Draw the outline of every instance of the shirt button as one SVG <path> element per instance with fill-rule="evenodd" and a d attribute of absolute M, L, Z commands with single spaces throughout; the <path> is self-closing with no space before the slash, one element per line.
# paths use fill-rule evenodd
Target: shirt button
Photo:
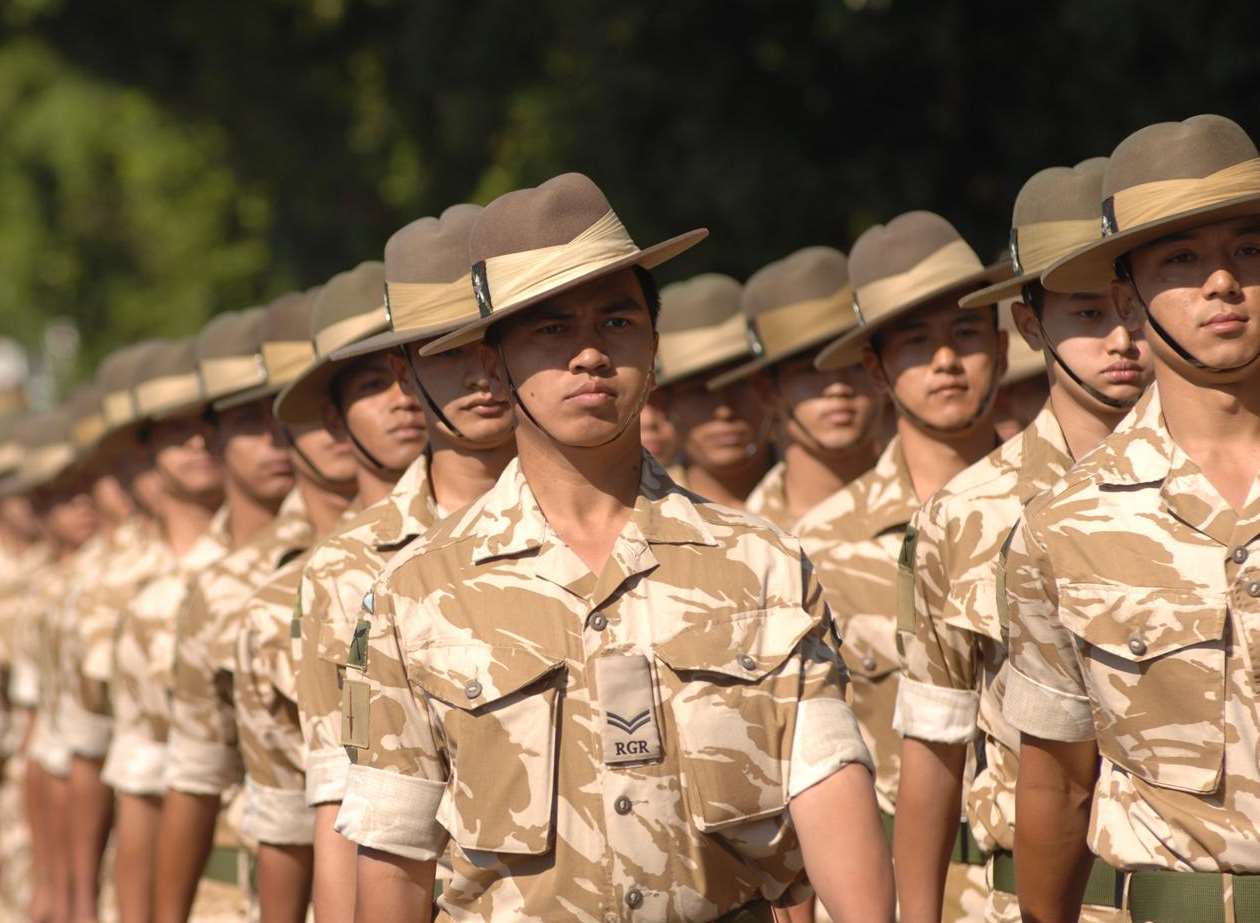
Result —
<path fill-rule="evenodd" d="M 1249 595 L 1253 597 L 1260 597 L 1260 581 L 1251 581 L 1246 585 L 1246 590 Z"/>
<path fill-rule="evenodd" d="M 873 672 L 877 666 L 877 662 L 874 657 L 868 656 L 862 660 L 862 667 L 869 672 Z"/>
<path fill-rule="evenodd" d="M 629 814 L 632 809 L 632 805 L 631 801 L 628 797 L 623 795 L 615 800 L 614 807 L 616 813 L 623 816 Z"/>
<path fill-rule="evenodd" d="M 1233 562 L 1240 565 L 1246 562 L 1250 553 L 1247 548 L 1243 546 L 1237 546 L 1232 550 L 1231 557 Z"/>
<path fill-rule="evenodd" d="M 597 612 L 590 618 L 590 627 L 597 632 L 602 632 L 607 626 L 607 619 L 605 615 Z"/>
<path fill-rule="evenodd" d="M 757 663 L 755 659 L 746 653 L 739 655 L 737 659 L 740 666 L 745 670 L 750 672 L 756 669 Z"/>
<path fill-rule="evenodd" d="M 625 899 L 626 905 L 632 909 L 638 909 L 643 904 L 643 894 L 639 889 L 634 888 L 627 892 Z"/>
<path fill-rule="evenodd" d="M 475 699 L 481 695 L 482 691 L 482 686 L 478 681 L 472 680 L 465 685 L 464 690 L 465 694 L 468 699 Z"/>
<path fill-rule="evenodd" d="M 1134 636 L 1128 642 L 1128 649 L 1136 656 L 1141 656 L 1145 654 L 1147 649 L 1146 643 L 1139 637 Z"/>

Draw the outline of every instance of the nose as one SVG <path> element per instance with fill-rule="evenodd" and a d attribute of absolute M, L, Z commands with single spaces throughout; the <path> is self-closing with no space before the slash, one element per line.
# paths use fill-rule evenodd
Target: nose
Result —
<path fill-rule="evenodd" d="M 1123 320 L 1117 318 L 1115 324 L 1105 340 L 1105 345 L 1108 352 L 1116 354 L 1127 354 L 1133 352 L 1134 342 L 1133 332 Z"/>
<path fill-rule="evenodd" d="M 958 352 L 950 342 L 942 342 L 933 353 L 931 366 L 934 371 L 957 371 L 960 365 Z"/>
<path fill-rule="evenodd" d="M 1240 298 L 1242 294 L 1242 287 L 1233 271 L 1225 265 L 1211 273 L 1205 281 L 1203 288 L 1204 295 L 1209 298 L 1216 298 L 1222 300 L 1234 301 Z"/>
<path fill-rule="evenodd" d="M 388 393 L 390 410 L 409 411 L 419 411 L 420 407 L 417 401 L 402 387 L 401 383 L 396 380 L 391 384 Z"/>
<path fill-rule="evenodd" d="M 598 370 L 606 370 L 609 366 L 609 360 L 607 354 L 600 348 L 593 344 L 588 344 L 580 349 L 572 358 L 569 365 L 570 371 L 574 373 L 584 372 L 589 374 Z"/>

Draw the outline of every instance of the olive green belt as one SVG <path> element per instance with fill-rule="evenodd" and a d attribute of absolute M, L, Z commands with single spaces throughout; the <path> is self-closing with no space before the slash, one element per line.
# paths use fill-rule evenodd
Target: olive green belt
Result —
<path fill-rule="evenodd" d="M 987 862 L 987 855 L 981 848 L 972 833 L 968 821 L 962 820 L 955 838 L 950 860 L 954 864 L 983 865 Z M 892 844 L 895 821 L 895 816 L 881 811 L 881 819 L 886 836 L 890 845 Z"/>
<path fill-rule="evenodd" d="M 1091 905 L 1118 908 L 1122 906 L 1124 887 L 1124 875 L 1095 857 L 1083 897 L 1083 903 Z M 999 850 L 993 854 L 993 889 L 1010 894 L 1016 894 L 1015 864 L 1013 854 L 1006 850 Z"/>
<path fill-rule="evenodd" d="M 214 846 L 211 850 L 204 869 L 202 877 L 217 881 L 235 885 L 239 883 L 239 865 L 240 849 L 236 847 Z"/>
<path fill-rule="evenodd" d="M 765 900 L 755 900 L 723 915 L 717 919 L 714 923 L 773 923 L 774 918 L 772 912 L 771 905 Z"/>

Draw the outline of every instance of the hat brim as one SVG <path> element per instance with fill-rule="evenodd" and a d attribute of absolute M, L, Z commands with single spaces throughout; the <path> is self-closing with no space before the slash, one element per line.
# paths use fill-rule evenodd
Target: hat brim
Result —
<path fill-rule="evenodd" d="M 266 383 L 221 398 L 213 402 L 212 407 L 215 411 L 224 411 L 245 405 L 264 398 L 273 397 L 281 391 L 284 386 L 278 384 Z"/>
<path fill-rule="evenodd" d="M 395 348 L 421 340 L 434 338 L 459 330 L 465 322 L 446 322 L 402 331 L 387 331 L 347 345 L 332 352 L 330 358 L 337 361 L 355 358 L 377 352 Z"/>
<path fill-rule="evenodd" d="M 732 362 L 742 360 L 750 354 L 749 347 L 741 342 L 740 347 L 714 356 L 707 361 L 693 368 L 685 369 L 679 372 L 656 377 L 656 387 L 665 387 L 709 373 L 716 369 Z"/>
<path fill-rule="evenodd" d="M 650 270 L 679 255 L 697 244 L 709 235 L 708 228 L 692 230 L 588 272 L 522 301 L 466 324 L 422 347 L 419 354 L 425 357 L 460 347 L 481 339 L 488 327 L 539 303 L 587 283 L 622 270 L 636 266 Z"/>
<path fill-rule="evenodd" d="M 959 307 L 965 309 L 974 309 L 986 307 L 1008 299 L 1021 297 L 1023 286 L 1033 283 L 1039 283 L 1041 274 L 1037 272 L 1027 272 L 971 293 L 959 300 Z"/>
<path fill-rule="evenodd" d="M 851 365 L 861 360 L 863 348 L 873 335 L 926 304 L 958 290 L 983 283 L 993 284 L 1003 282 L 1010 278 L 1012 270 L 1010 262 L 1003 261 L 989 266 L 920 295 L 871 322 L 858 325 L 825 347 L 816 358 L 815 365 L 819 370 L 831 370 Z"/>
<path fill-rule="evenodd" d="M 821 333 L 787 350 L 774 354 L 766 354 L 717 376 L 708 382 L 707 386 L 710 391 L 716 391 L 742 380 L 783 361 L 797 357 L 812 349 L 816 349 L 835 339 L 835 333 Z"/>
<path fill-rule="evenodd" d="M 1137 248 L 1167 235 L 1237 217 L 1260 214 L 1260 192 L 1240 198 L 1184 212 L 1109 235 L 1058 260 L 1042 273 L 1041 282 L 1048 290 L 1064 293 L 1104 290 L 1115 276 L 1115 260 Z"/>
<path fill-rule="evenodd" d="M 181 402 L 146 415 L 143 419 L 153 422 L 161 422 L 205 411 L 212 405 L 202 398 Z"/>
<path fill-rule="evenodd" d="M 319 422 L 323 419 L 323 406 L 330 396 L 330 387 L 333 380 L 341 371 L 351 366 L 356 359 L 333 360 L 326 357 L 311 364 L 278 392 L 273 407 L 274 416 L 282 423 L 289 425 L 298 425 Z"/>

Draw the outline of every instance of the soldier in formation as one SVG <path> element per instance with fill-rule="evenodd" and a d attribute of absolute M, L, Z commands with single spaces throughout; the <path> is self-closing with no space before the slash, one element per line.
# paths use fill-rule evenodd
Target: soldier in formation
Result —
<path fill-rule="evenodd" d="M 0 811 L 0 918 L 41 923 L 444 920 L 735 921 L 1239 921 L 1260 916 L 1260 742 L 1255 695 L 1260 542 L 1260 155 L 1242 127 L 1216 115 L 1143 128 L 1106 157 L 1035 173 L 1014 200 L 1010 258 L 986 265 L 943 216 L 912 211 L 862 233 L 851 252 L 807 246 L 739 281 L 709 272 L 658 290 L 655 269 L 703 240 L 703 229 L 640 248 L 595 182 L 577 173 L 405 225 L 371 261 L 259 307 L 219 314 L 194 337 L 126 345 L 54 411 L 0 420 Z"/>

